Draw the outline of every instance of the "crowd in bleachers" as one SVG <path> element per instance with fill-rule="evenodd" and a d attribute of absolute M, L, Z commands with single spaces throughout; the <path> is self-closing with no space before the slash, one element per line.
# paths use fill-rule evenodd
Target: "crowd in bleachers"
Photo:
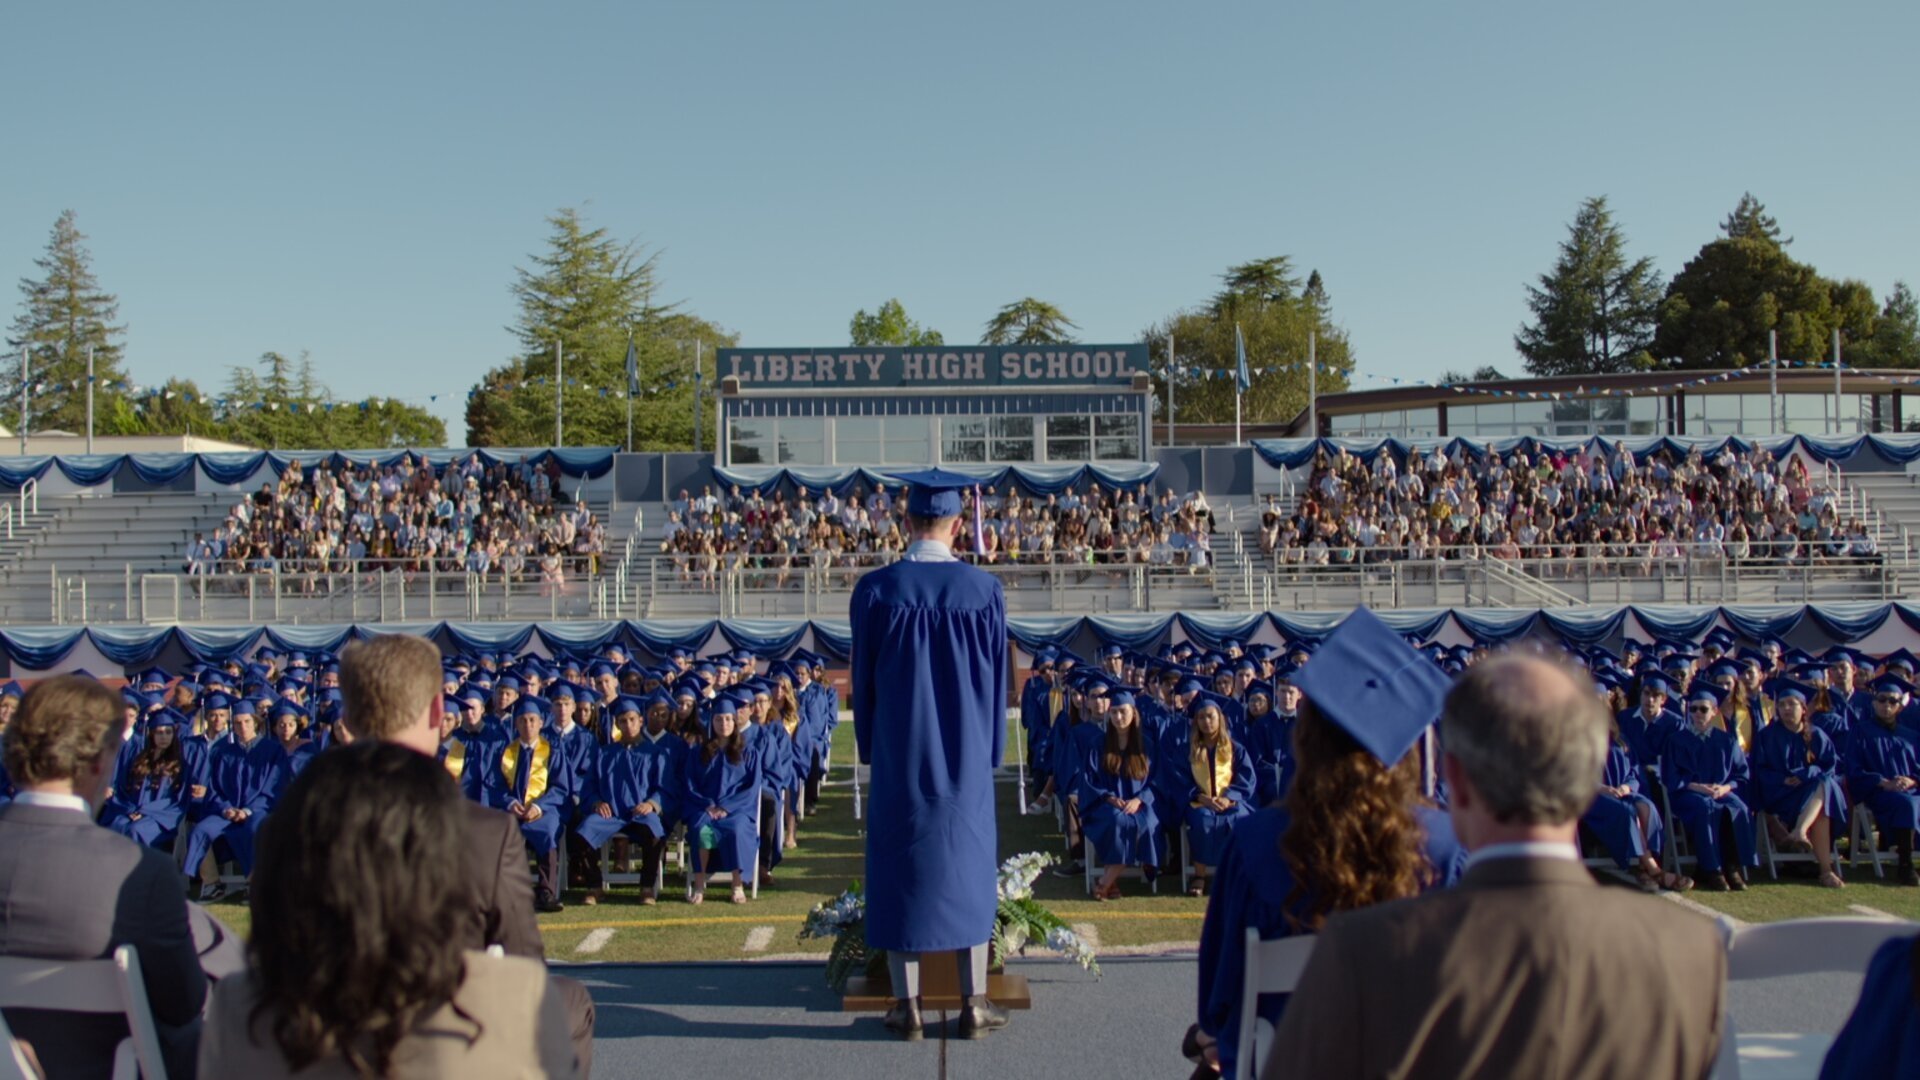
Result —
<path fill-rule="evenodd" d="M 681 580 L 712 589 L 723 571 L 745 571 L 779 588 L 809 568 L 855 574 L 859 569 L 894 561 L 908 544 L 904 489 L 877 483 L 870 491 L 858 483 L 845 493 L 744 492 L 736 485 L 722 495 L 707 485 L 697 497 L 683 489 L 670 504 L 660 550 L 673 558 Z M 972 528 L 976 515 L 974 492 L 966 493 L 962 535 L 954 553 L 963 559 L 985 566 L 1069 565 L 1092 566 L 1138 565 L 1200 572 L 1212 567 L 1212 510 L 1200 491 L 1180 499 L 1169 487 L 1156 498 L 1148 487 L 1104 487 L 1098 485 L 1038 497 L 1011 486 L 979 493 L 979 530 Z"/>
<path fill-rule="evenodd" d="M 1673 572 L 1689 559 L 1737 565 L 1859 564 L 1879 556 L 1874 536 L 1859 517 L 1842 518 L 1837 492 L 1797 454 L 1779 461 L 1761 447 L 1742 452 L 1732 444 L 1708 458 L 1697 447 L 1678 457 L 1663 448 L 1637 459 L 1622 443 L 1593 443 L 1572 452 L 1540 448 L 1477 455 L 1460 443 L 1450 453 L 1414 448 L 1403 455 L 1385 447 L 1368 462 L 1342 449 L 1317 452 L 1293 514 L 1269 498 L 1259 524 L 1259 548 L 1276 567 L 1359 566 L 1395 560 L 1499 559 L 1519 562 L 1547 576 L 1568 574 L 1576 564 L 1591 566 L 1592 572 L 1647 576 Z"/>
<path fill-rule="evenodd" d="M 318 575 L 393 570 L 416 574 L 470 574 L 511 584 L 536 583 L 543 588 L 563 588 L 571 576 L 598 574 L 606 543 L 606 527 L 586 505 L 565 492 L 558 461 L 485 464 L 475 455 L 438 468 L 410 457 L 390 466 L 290 464 L 275 483 L 270 481 L 235 505 L 212 535 L 198 534 L 188 548 L 187 571 L 193 575 L 267 573 Z"/>

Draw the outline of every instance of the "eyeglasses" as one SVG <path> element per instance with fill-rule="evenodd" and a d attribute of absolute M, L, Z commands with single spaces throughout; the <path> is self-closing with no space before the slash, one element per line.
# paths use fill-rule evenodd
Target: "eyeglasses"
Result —
<path fill-rule="evenodd" d="M 1689 707 L 1689 712 L 1698 714 L 1701 713 L 1710 713 L 1714 711 L 1713 705 L 1694 705 Z"/>
<path fill-rule="evenodd" d="M 1885 694 L 1875 696 L 1876 703 L 1883 704 L 1897 705 L 1902 703 L 1901 695 Z"/>

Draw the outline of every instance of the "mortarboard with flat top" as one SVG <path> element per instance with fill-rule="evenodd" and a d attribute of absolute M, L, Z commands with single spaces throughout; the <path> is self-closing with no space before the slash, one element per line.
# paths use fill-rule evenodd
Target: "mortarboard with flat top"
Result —
<path fill-rule="evenodd" d="M 1397 763 L 1437 719 L 1452 681 L 1367 608 L 1358 608 L 1323 641 L 1310 662 L 1303 667 L 1293 681 L 1321 713 L 1387 766 Z"/>
<path fill-rule="evenodd" d="M 908 512 L 916 517 L 929 518 L 941 518 L 957 516 L 962 512 L 963 502 L 960 491 L 978 486 L 981 482 L 978 478 L 938 468 L 892 474 L 893 478 L 909 484 Z"/>

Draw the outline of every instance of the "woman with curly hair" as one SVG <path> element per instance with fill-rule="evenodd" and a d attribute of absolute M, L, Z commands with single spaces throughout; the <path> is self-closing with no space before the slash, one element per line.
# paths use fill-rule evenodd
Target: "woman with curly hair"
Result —
<path fill-rule="evenodd" d="M 397 744 L 362 741 L 324 753 L 295 780 L 264 830 L 252 883 L 252 927 L 247 974 L 217 983 L 200 1046 L 199 1073 L 211 1077 L 485 1077 L 577 1075 L 565 1010 L 540 961 L 465 951 L 447 929 L 466 918 L 462 796 L 448 772 L 432 758 Z"/>
<path fill-rule="evenodd" d="M 1265 940 L 1319 931 L 1330 915 L 1414 895 L 1452 882 L 1465 859 L 1445 814 L 1422 797 L 1421 755 L 1411 749 L 1438 716 L 1449 682 L 1442 672 L 1362 608 L 1333 634 L 1294 680 L 1304 695 L 1294 727 L 1293 752 L 1298 768 L 1284 801 L 1254 813 L 1233 830 L 1217 873 L 1202 932 L 1199 957 L 1199 1022 L 1189 1040 L 1191 1053 L 1225 1076 L 1234 1075 L 1240 1024 L 1262 1020 L 1277 1025 L 1286 998 L 1263 998 L 1257 1017 L 1240 1017 L 1246 930 L 1255 928 Z"/>
<path fill-rule="evenodd" d="M 184 810 L 182 795 L 188 782 L 177 727 L 184 718 L 170 707 L 156 711 L 147 722 L 147 743 L 125 766 L 113 785 L 113 794 L 102 808 L 100 820 L 107 827 L 148 847 L 169 848 L 174 839 Z"/>

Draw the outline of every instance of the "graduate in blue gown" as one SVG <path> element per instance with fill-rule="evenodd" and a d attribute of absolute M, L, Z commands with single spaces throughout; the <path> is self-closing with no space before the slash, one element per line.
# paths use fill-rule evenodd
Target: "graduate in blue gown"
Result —
<path fill-rule="evenodd" d="M 1651 892 L 1663 889 L 1682 892 L 1692 889 L 1693 880 L 1674 871 L 1663 871 L 1657 859 L 1664 846 L 1664 824 L 1653 801 L 1644 792 L 1642 772 L 1619 726 L 1617 716 L 1611 726 L 1608 750 L 1594 804 L 1581 819 L 1581 823 L 1594 833 L 1623 870 L 1633 870 L 1643 890 Z"/>
<path fill-rule="evenodd" d="M 1895 881 L 1904 886 L 1920 885 L 1913 863 L 1914 829 L 1920 818 L 1920 745 L 1898 726 L 1899 717 L 1909 704 L 1913 689 L 1907 681 L 1895 675 L 1883 675 L 1873 683 L 1872 719 L 1852 735 L 1846 767 L 1848 792 L 1854 803 L 1870 810 L 1884 842 L 1890 842 L 1896 852 Z"/>
<path fill-rule="evenodd" d="M 974 485 L 972 478 L 936 471 L 906 474 L 911 542 L 899 561 L 862 576 L 851 599 L 852 703 L 860 759 L 873 767 L 866 845 L 866 925 L 868 946 L 887 950 L 897 1004 L 885 1019 L 889 1029 L 907 1039 L 921 1038 L 919 953 L 963 950 L 959 988 L 966 999 L 955 1031 L 962 1037 L 977 1037 L 1005 1023 L 1006 1014 L 986 999 L 986 953 L 996 918 L 998 861 L 994 777 L 1004 753 L 1010 660 L 1003 588 L 996 577 L 959 561 L 951 550 L 961 526 L 962 488 Z"/>
<path fill-rule="evenodd" d="M 564 756 L 542 732 L 544 721 L 540 700 L 531 697 L 516 699 L 512 707 L 515 738 L 497 751 L 487 777 L 486 805 L 508 812 L 519 822 L 521 834 L 536 865 L 535 910 L 550 912 L 564 909 L 560 897 L 558 850 L 569 798 L 568 772 Z"/>
<path fill-rule="evenodd" d="M 792 845 L 790 827 L 798 822 L 789 817 L 794 798 L 803 779 L 806 750 L 794 736 L 797 726 L 791 731 L 775 714 L 769 689 L 760 679 L 747 680 L 736 689 L 746 701 L 740 713 L 746 721 L 744 727 L 761 781 L 759 856 L 760 879 L 763 885 L 774 885 L 773 869 L 784 860 L 784 850 Z"/>
<path fill-rule="evenodd" d="M 614 837 L 623 834 L 639 846 L 642 855 L 643 905 L 656 903 L 655 883 L 669 833 L 680 812 L 680 799 L 684 786 L 685 743 L 667 730 L 673 703 L 658 690 L 644 699 L 629 695 L 617 696 L 610 710 L 622 738 L 616 743 L 602 748 L 582 799 L 589 811 L 574 830 L 591 848 L 599 849 Z M 604 876 L 595 885 L 596 891 L 605 892 Z"/>
<path fill-rule="evenodd" d="M 810 812 L 819 804 L 830 764 L 833 735 L 839 723 L 839 704 L 837 691 L 823 680 L 826 673 L 825 659 L 803 652 L 795 655 L 793 665 L 794 691 L 799 703 L 807 735 L 808 759 L 806 774 L 806 799 Z"/>
<path fill-rule="evenodd" d="M 1233 741 L 1225 714 L 1216 696 L 1203 694 L 1189 706 L 1189 734 L 1183 772 L 1186 788 L 1182 802 L 1189 854 L 1194 867 L 1188 893 L 1195 896 L 1204 894 L 1208 867 L 1218 865 L 1233 826 L 1250 814 L 1254 785 L 1252 761 L 1244 746 Z"/>
<path fill-rule="evenodd" d="M 1105 866 L 1104 875 L 1094 891 L 1095 900 L 1109 900 L 1119 897 L 1118 877 L 1128 866 L 1139 866 L 1151 879 L 1163 861 L 1159 844 L 1160 828 L 1151 776 L 1156 753 L 1141 726 L 1133 692 L 1123 689 L 1110 694 L 1105 728 L 1098 746 L 1092 747 L 1080 773 L 1079 805 L 1087 841 Z"/>
<path fill-rule="evenodd" d="M 696 864 L 690 902 L 702 904 L 709 878 L 714 871 L 732 871 L 734 903 L 746 903 L 744 885 L 752 880 L 757 860 L 758 838 L 754 822 L 762 782 L 748 748 L 735 703 L 730 699 L 716 698 L 708 715 L 708 737 L 701 746 L 689 752 L 684 760 L 683 817 Z"/>
<path fill-rule="evenodd" d="M 114 795 L 103 804 L 101 815 L 104 826 L 148 847 L 163 848 L 170 846 L 182 821 L 189 780 L 177 734 L 184 718 L 171 708 L 164 708 L 152 714 L 147 723 L 147 737 L 144 749 L 118 774 L 114 782 Z"/>
<path fill-rule="evenodd" d="M 187 874 L 199 879 L 202 860 L 211 852 L 217 860 L 232 860 L 244 877 L 252 872 L 254 840 L 271 807 L 270 792 L 254 751 L 261 745 L 258 720 L 251 702 L 235 702 L 230 721 L 230 738 L 210 748 L 205 777 L 208 794 L 204 801 L 205 813 L 191 828 L 184 865 Z M 202 898 L 212 899 L 218 888 L 217 882 L 203 882 Z"/>
<path fill-rule="evenodd" d="M 1738 793 L 1749 780 L 1749 764 L 1720 710 L 1729 693 L 1705 679 L 1696 681 L 1687 692 L 1688 727 L 1669 738 L 1661 761 L 1673 814 L 1685 828 L 1701 871 L 1702 886 L 1713 891 L 1745 890 L 1747 872 L 1757 865 L 1753 812 Z M 1725 846 L 1734 848 L 1733 865 L 1727 865 Z"/>
<path fill-rule="evenodd" d="M 1263 807 L 1281 801 L 1291 786 L 1295 769 L 1292 745 L 1292 735 L 1298 708 L 1298 692 L 1290 683 L 1290 674 L 1276 677 L 1277 685 L 1270 687 L 1266 682 L 1256 682 L 1249 687 L 1247 693 L 1250 752 L 1256 776 L 1254 799 L 1256 806 Z"/>
<path fill-rule="evenodd" d="M 1284 803 L 1258 811 L 1234 828 L 1218 870 L 1202 930 L 1199 955 L 1197 1048 L 1219 1064 L 1223 1077 L 1236 1075 L 1247 929 L 1256 929 L 1265 941 L 1318 930 L 1333 913 L 1450 884 L 1464 859 L 1446 815 L 1421 798 L 1421 755 L 1410 752 L 1439 715 L 1450 680 L 1369 611 L 1360 608 L 1331 635 L 1295 678 L 1304 695 L 1295 729 L 1299 773 Z M 1313 857 L 1337 841 L 1350 855 L 1347 867 L 1320 866 Z M 1262 997 L 1257 1018 L 1276 1027 L 1287 998 Z M 1383 816 L 1399 826 L 1389 831 L 1374 827 Z M 1352 777 L 1367 780 L 1360 792 L 1351 788 Z"/>
<path fill-rule="evenodd" d="M 1750 763 L 1759 808 L 1790 827 L 1787 842 L 1793 850 L 1811 851 L 1817 859 L 1820 885 L 1836 889 L 1844 886 L 1833 863 L 1834 838 L 1844 831 L 1849 811 L 1839 776 L 1840 761 L 1832 740 L 1812 724 L 1807 712 L 1808 701 L 1817 693 L 1805 684 L 1783 680 L 1776 689 L 1774 721 L 1757 733 Z"/>
<path fill-rule="evenodd" d="M 1025 760 L 1031 770 L 1040 759 L 1038 746 L 1044 739 L 1051 717 L 1048 711 L 1053 683 L 1056 654 L 1051 648 L 1043 648 L 1034 654 L 1029 677 L 1022 687 L 1020 699 L 1020 722 L 1025 741 Z"/>
<path fill-rule="evenodd" d="M 1820 1073 L 1821 1080 L 1847 1080 L 1920 1076 L 1920 937 L 1904 936 L 1887 941 L 1878 949 L 1868 965 L 1857 1005 L 1830 1047 Z"/>
<path fill-rule="evenodd" d="M 1628 748 L 1642 769 L 1642 784 L 1648 783 L 1652 777 L 1647 771 L 1657 764 L 1669 735 L 1684 728 L 1684 718 L 1668 706 L 1678 687 L 1669 678 L 1656 670 L 1650 670 L 1639 677 L 1638 704 L 1615 718 Z"/>

